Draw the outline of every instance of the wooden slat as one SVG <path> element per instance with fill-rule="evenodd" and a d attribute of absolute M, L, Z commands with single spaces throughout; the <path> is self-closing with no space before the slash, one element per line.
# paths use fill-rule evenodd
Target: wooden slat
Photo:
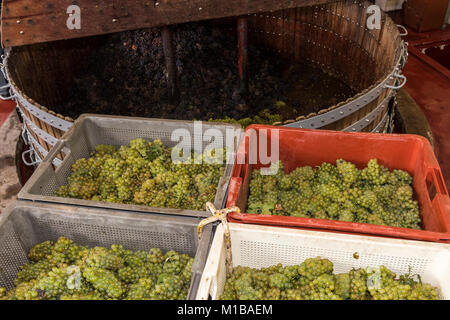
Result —
<path fill-rule="evenodd" d="M 103 34 L 135 29 L 160 26 L 194 21 L 235 16 L 261 12 L 306 6 L 336 1 L 337 0 L 241 0 L 140 0 L 49 0 L 45 1 L 25 0 L 4 0 L 2 10 L 2 23 L 1 30 L 3 46 L 8 47 Z M 75 3 L 81 8 L 81 29 L 68 30 L 67 25 L 68 14 L 66 13 L 68 6 Z"/>
<path fill-rule="evenodd" d="M 295 16 L 296 18 L 294 28 L 295 26 L 294 41 L 294 49 L 295 53 L 294 57 L 295 61 L 300 61 L 302 58 L 304 54 L 303 47 L 304 39 L 302 38 L 303 32 L 302 30 L 303 26 L 301 23 L 302 21 L 301 16 L 299 10 L 301 9 L 297 8 L 295 10 Z"/>
<path fill-rule="evenodd" d="M 346 75 L 348 69 L 349 69 L 344 56 L 348 54 L 348 48 L 347 41 L 346 41 L 340 37 L 349 33 L 347 29 L 347 21 L 343 17 L 348 15 L 349 10 L 350 6 L 346 3 L 342 2 L 343 3 L 339 3 L 339 7 L 337 9 L 336 14 L 338 21 L 339 28 L 336 31 L 335 38 L 333 46 L 335 51 L 334 54 L 336 58 L 332 66 L 342 75 Z M 348 84 L 349 82 L 345 79 L 340 79 Z"/>
<path fill-rule="evenodd" d="M 332 57 L 331 51 L 330 48 L 330 42 L 332 38 L 330 30 L 333 30 L 333 16 L 329 13 L 324 15 L 326 16 L 325 23 L 325 29 L 323 37 L 323 44 L 325 53 L 324 56 L 325 61 L 324 64 L 324 70 L 326 70 L 327 66 L 331 65 Z M 334 9 L 334 6 L 324 6 L 325 8 L 324 9 L 329 11 L 330 9 Z"/>
<path fill-rule="evenodd" d="M 51 109 L 64 102 L 68 90 L 75 75 L 80 70 L 86 67 L 88 61 L 85 57 L 96 48 L 102 42 L 96 38 L 86 38 L 63 42 L 46 43 L 29 46 L 23 46 L 15 48 L 11 53 L 10 58 L 9 71 L 12 79 L 17 86 L 23 92 L 41 105 Z"/>
<path fill-rule="evenodd" d="M 334 51 L 337 47 L 338 46 L 334 45 L 336 37 L 335 33 L 336 33 L 340 32 L 341 26 L 341 21 L 337 15 L 338 12 L 341 12 L 342 4 L 343 3 L 337 3 L 330 7 L 330 15 L 332 18 L 332 27 L 329 31 L 330 40 L 329 41 L 328 45 L 330 48 L 330 55 L 331 59 L 329 65 L 328 63 L 329 68 L 331 66 L 339 67 L 339 58 L 334 52 Z"/>
<path fill-rule="evenodd" d="M 283 35 L 281 37 L 283 42 L 282 57 L 286 59 L 290 59 L 291 57 L 290 51 L 293 45 L 292 35 L 290 33 L 290 29 L 289 27 L 291 23 L 289 21 L 289 11 L 287 10 L 283 10 L 282 13 L 282 25 L 281 32 L 279 32 Z"/>
<path fill-rule="evenodd" d="M 284 37 L 282 36 L 283 30 L 283 11 L 281 10 L 282 11 L 277 11 L 273 13 L 273 28 L 272 32 L 276 34 L 272 35 L 277 49 L 277 53 L 281 56 L 283 56 L 284 46 Z"/>
<path fill-rule="evenodd" d="M 306 57 L 311 60 L 314 60 L 314 51 L 312 47 L 313 31 L 312 24 L 312 8 L 310 7 L 306 7 L 304 8 L 300 8 L 300 11 L 302 15 L 304 15 L 305 20 L 303 20 L 307 23 L 303 25 L 304 34 L 307 38 L 309 40 L 305 42 L 304 52 Z"/>
<path fill-rule="evenodd" d="M 319 48 L 318 46 L 318 59 L 321 67 L 323 67 L 326 63 L 326 52 L 324 48 L 324 46 L 326 42 L 326 33 L 324 30 L 326 29 L 327 23 L 326 24 L 327 15 L 325 14 L 324 7 L 320 6 L 318 6 L 316 12 L 317 10 L 318 18 L 318 24 L 319 26 L 317 36 L 317 40 L 320 46 Z"/>

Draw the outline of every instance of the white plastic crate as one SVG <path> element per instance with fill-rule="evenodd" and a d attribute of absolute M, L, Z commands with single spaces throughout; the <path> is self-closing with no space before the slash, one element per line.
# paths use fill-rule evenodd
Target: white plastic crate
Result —
<path fill-rule="evenodd" d="M 266 267 L 280 263 L 284 265 L 293 265 L 302 263 L 305 259 L 319 256 L 331 260 L 334 265 L 334 273 L 348 272 L 353 268 L 377 267 L 383 265 L 399 275 L 408 273 L 410 267 L 412 274 L 419 274 L 423 281 L 439 287 L 441 297 L 450 300 L 450 245 L 444 244 L 415 241 L 360 236 L 275 227 L 231 223 L 230 226 L 233 266 L 246 266 L 254 268 Z M 197 299 L 202 300 L 211 298 L 217 300 L 223 291 L 226 277 L 225 260 L 225 250 L 222 226 L 218 226 L 200 282 Z"/>

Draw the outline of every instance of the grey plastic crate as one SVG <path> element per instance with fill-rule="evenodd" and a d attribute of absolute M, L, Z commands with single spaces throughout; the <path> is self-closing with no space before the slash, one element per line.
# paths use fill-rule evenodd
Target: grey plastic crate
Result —
<path fill-rule="evenodd" d="M 122 204 L 80 199 L 56 197 L 54 193 L 61 185 L 66 184 L 68 176 L 72 173 L 71 167 L 77 159 L 89 157 L 95 146 L 99 144 L 108 144 L 118 146 L 125 145 L 135 138 L 143 138 L 149 140 L 161 139 L 165 147 L 173 147 L 178 143 L 171 140 L 172 132 L 177 129 L 187 129 L 191 134 L 191 148 L 199 153 L 198 146 L 204 149 L 208 146 L 214 148 L 226 146 L 225 138 L 222 141 L 199 141 L 194 139 L 194 121 L 186 121 L 170 120 L 94 115 L 86 114 L 79 117 L 70 130 L 65 134 L 40 165 L 19 193 L 18 199 L 89 206 L 146 212 L 183 215 L 201 217 L 210 216 L 207 212 L 203 211 L 169 208 L 158 208 L 141 205 Z M 226 202 L 225 198 L 241 134 L 231 138 L 233 149 L 230 153 L 231 158 L 219 183 L 214 203 L 217 208 L 222 208 Z M 202 122 L 202 132 L 212 129 L 219 130 L 224 138 L 227 132 L 240 129 L 240 125 Z M 62 154 L 66 154 L 61 164 L 55 168 L 51 162 Z"/>
<path fill-rule="evenodd" d="M 28 262 L 27 254 L 33 246 L 47 240 L 56 241 L 61 235 L 73 240 L 78 244 L 92 247 L 97 246 L 109 247 L 113 244 L 122 244 L 126 249 L 135 250 L 148 250 L 155 247 L 160 248 L 164 251 L 173 250 L 194 256 L 194 261 L 192 269 L 192 281 L 187 299 L 195 299 L 201 277 L 206 261 L 213 232 L 211 226 L 207 226 L 199 243 L 197 233 L 197 226 L 199 219 L 194 217 L 172 216 L 157 214 L 140 214 L 122 211 L 118 212 L 113 210 L 90 208 L 53 204 L 36 204 L 26 201 L 16 201 L 0 215 L 0 286 L 9 289 L 14 288 L 14 280 L 21 266 Z"/>

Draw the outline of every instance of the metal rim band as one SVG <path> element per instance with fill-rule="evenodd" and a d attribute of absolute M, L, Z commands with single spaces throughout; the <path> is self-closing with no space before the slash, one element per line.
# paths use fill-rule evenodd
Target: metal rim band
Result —
<path fill-rule="evenodd" d="M 27 124 L 29 129 L 33 130 L 38 136 L 51 145 L 54 146 L 59 140 L 57 139 L 53 136 L 49 134 L 35 125 L 22 110 L 19 105 L 19 107 L 18 108 L 21 114 L 21 115 Z"/>
<path fill-rule="evenodd" d="M 360 131 L 365 128 L 375 120 L 377 116 L 379 116 L 387 107 L 390 100 L 393 96 L 393 94 L 387 96 L 380 104 L 367 115 L 363 118 L 342 130 L 343 131 L 351 131 L 355 132 Z"/>
<path fill-rule="evenodd" d="M 372 131 L 374 133 L 381 133 L 379 132 L 384 131 L 384 127 L 386 124 L 390 114 L 386 113 L 383 118 L 378 124 Z"/>
<path fill-rule="evenodd" d="M 22 97 L 17 91 L 14 86 L 11 86 L 11 90 L 12 89 L 18 102 L 32 114 L 40 120 L 46 123 L 51 126 L 63 131 L 67 131 L 73 124 L 73 123 L 62 119 L 56 116 L 54 116 L 47 112 L 35 106 Z"/>
<path fill-rule="evenodd" d="M 335 122 L 342 119 L 355 112 L 361 109 L 374 100 L 385 90 L 384 86 L 389 79 L 390 81 L 390 77 L 388 77 L 376 87 L 365 95 L 359 97 L 347 104 L 329 111 L 325 113 L 303 120 L 285 125 L 285 126 L 290 127 L 305 128 L 316 129 Z"/>

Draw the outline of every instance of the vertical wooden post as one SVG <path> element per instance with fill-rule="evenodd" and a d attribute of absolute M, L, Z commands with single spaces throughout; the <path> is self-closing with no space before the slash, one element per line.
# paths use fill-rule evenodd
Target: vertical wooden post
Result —
<path fill-rule="evenodd" d="M 175 60 L 175 54 L 173 44 L 173 39 L 172 32 L 170 28 L 166 26 L 162 28 L 161 35 L 162 33 L 163 50 L 165 58 L 166 72 L 167 88 L 168 86 L 169 103 L 174 104 L 178 104 L 179 100 L 178 79 L 177 74 L 177 70 Z"/>
<path fill-rule="evenodd" d="M 238 67 L 239 65 L 240 87 L 240 92 L 241 96 L 245 96 L 248 91 L 248 76 L 247 72 L 248 64 L 248 26 L 246 17 L 239 17 L 237 22 L 238 24 L 237 28 L 238 32 L 238 38 L 239 58 Z"/>

